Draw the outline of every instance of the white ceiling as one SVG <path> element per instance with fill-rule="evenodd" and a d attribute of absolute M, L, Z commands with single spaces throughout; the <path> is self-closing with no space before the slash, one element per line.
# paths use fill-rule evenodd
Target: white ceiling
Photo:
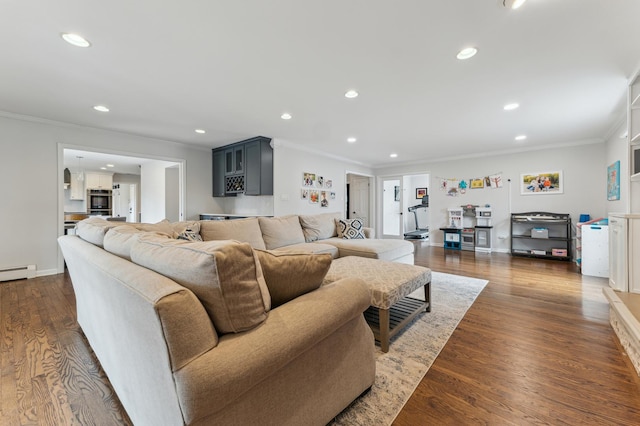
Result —
<path fill-rule="evenodd" d="M 93 152 L 73 149 L 64 149 L 63 163 L 65 167 L 74 172 L 79 171 L 95 171 L 105 173 L 115 173 L 141 175 L 141 165 L 155 160 L 97 152 Z M 107 167 L 108 163 L 114 167 Z"/>
<path fill-rule="evenodd" d="M 321 0 L 165 1 L 3 0 L 0 6 L 0 111 L 171 140 L 211 148 L 258 135 L 262 135 L 336 154 L 372 166 L 555 145 L 604 141 L 624 118 L 627 81 L 640 64 L 640 45 L 637 28 L 640 17 L 640 0 L 529 0 L 516 12 L 502 7 L 502 0 Z M 93 46 L 81 50 L 61 40 L 61 32 L 75 32 L 87 38 Z M 459 61 L 454 57 L 461 48 L 474 45 L 480 52 L 471 60 Z M 521 108 L 507 113 L 501 108 L 508 102 L 520 102 Z M 357 99 L 346 99 L 343 94 L 352 87 L 361 93 Z M 109 106 L 111 113 L 98 113 L 91 108 L 98 103 Z M 288 122 L 279 118 L 285 110 L 294 116 Z M 525 142 L 513 141 L 518 133 L 529 136 Z M 353 145 L 345 142 L 350 135 L 359 138 Z M 196 127 L 208 131 L 203 136 L 193 132 Z"/>

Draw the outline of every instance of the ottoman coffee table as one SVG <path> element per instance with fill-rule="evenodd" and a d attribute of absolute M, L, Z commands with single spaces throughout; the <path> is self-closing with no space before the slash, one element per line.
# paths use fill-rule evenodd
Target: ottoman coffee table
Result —
<path fill-rule="evenodd" d="M 389 352 L 389 340 L 421 312 L 429 312 L 431 308 L 430 300 L 431 296 L 431 270 L 425 267 L 356 256 L 348 256 L 333 260 L 328 272 L 324 280 L 323 286 L 343 278 L 354 277 L 363 279 L 369 288 L 371 297 L 371 306 L 365 313 L 365 317 L 381 347 L 382 352 Z M 407 296 L 422 286 L 424 286 L 425 296 L 425 301 L 412 298 Z"/>

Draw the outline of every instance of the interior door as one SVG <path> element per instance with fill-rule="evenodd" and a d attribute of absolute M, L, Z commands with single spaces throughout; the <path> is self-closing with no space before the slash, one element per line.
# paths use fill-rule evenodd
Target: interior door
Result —
<path fill-rule="evenodd" d="M 349 206 L 350 210 L 349 215 L 350 218 L 360 218 L 362 221 L 365 227 L 369 227 L 369 212 L 370 208 L 369 187 L 369 178 L 360 176 L 361 177 L 352 176 L 350 181 L 349 192 Z"/>
<path fill-rule="evenodd" d="M 382 192 L 381 196 L 382 204 L 382 238 L 402 238 L 403 234 L 402 216 L 402 181 L 401 177 L 390 177 L 382 179 Z"/>

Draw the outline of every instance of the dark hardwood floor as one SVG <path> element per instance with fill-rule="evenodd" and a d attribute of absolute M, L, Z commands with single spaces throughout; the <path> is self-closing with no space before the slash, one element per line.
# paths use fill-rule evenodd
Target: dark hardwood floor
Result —
<path fill-rule="evenodd" d="M 582 425 L 640 425 L 640 382 L 630 362 L 622 350 L 608 320 L 608 306 L 600 290 L 607 284 L 607 279 L 582 276 L 574 264 L 560 261 L 512 257 L 506 254 L 485 255 L 430 247 L 423 243 L 417 243 L 416 263 L 440 271 L 486 279 L 490 282 L 474 303 L 397 418 L 393 425 L 448 425 L 476 424 L 499 425 L 557 424 Z"/>
<path fill-rule="evenodd" d="M 469 311 L 396 420 L 395 425 L 487 424 L 492 425 L 556 424 L 628 425 L 640 423 L 640 381 L 622 350 L 608 322 L 608 307 L 600 291 L 607 279 L 583 277 L 571 263 L 511 257 L 505 254 L 478 254 L 445 250 L 416 241 L 416 263 L 437 271 L 488 279 L 489 283 Z M 75 301 L 68 275 L 61 275 L 0 283 L 0 425 L 127 425 L 131 424 L 75 320 Z"/>

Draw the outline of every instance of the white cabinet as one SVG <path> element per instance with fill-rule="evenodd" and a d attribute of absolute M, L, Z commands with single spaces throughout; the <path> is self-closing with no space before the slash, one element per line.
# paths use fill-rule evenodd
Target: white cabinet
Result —
<path fill-rule="evenodd" d="M 634 214 L 629 215 L 621 214 L 612 214 L 609 218 L 609 284 L 615 290 L 627 292 L 640 293 L 640 214 Z"/>
<path fill-rule="evenodd" d="M 86 189 L 112 189 L 113 183 L 113 174 L 87 173 L 85 178 L 86 182 Z"/>
<path fill-rule="evenodd" d="M 602 277 L 609 277 L 609 234 L 607 225 L 590 224 L 582 226 L 582 254 L 581 269 L 583 275 Z"/>
<path fill-rule="evenodd" d="M 83 174 L 77 173 L 73 172 L 75 173 L 71 173 L 70 188 L 70 200 L 85 200 L 85 184 L 84 179 L 80 180 L 77 178 Z"/>

